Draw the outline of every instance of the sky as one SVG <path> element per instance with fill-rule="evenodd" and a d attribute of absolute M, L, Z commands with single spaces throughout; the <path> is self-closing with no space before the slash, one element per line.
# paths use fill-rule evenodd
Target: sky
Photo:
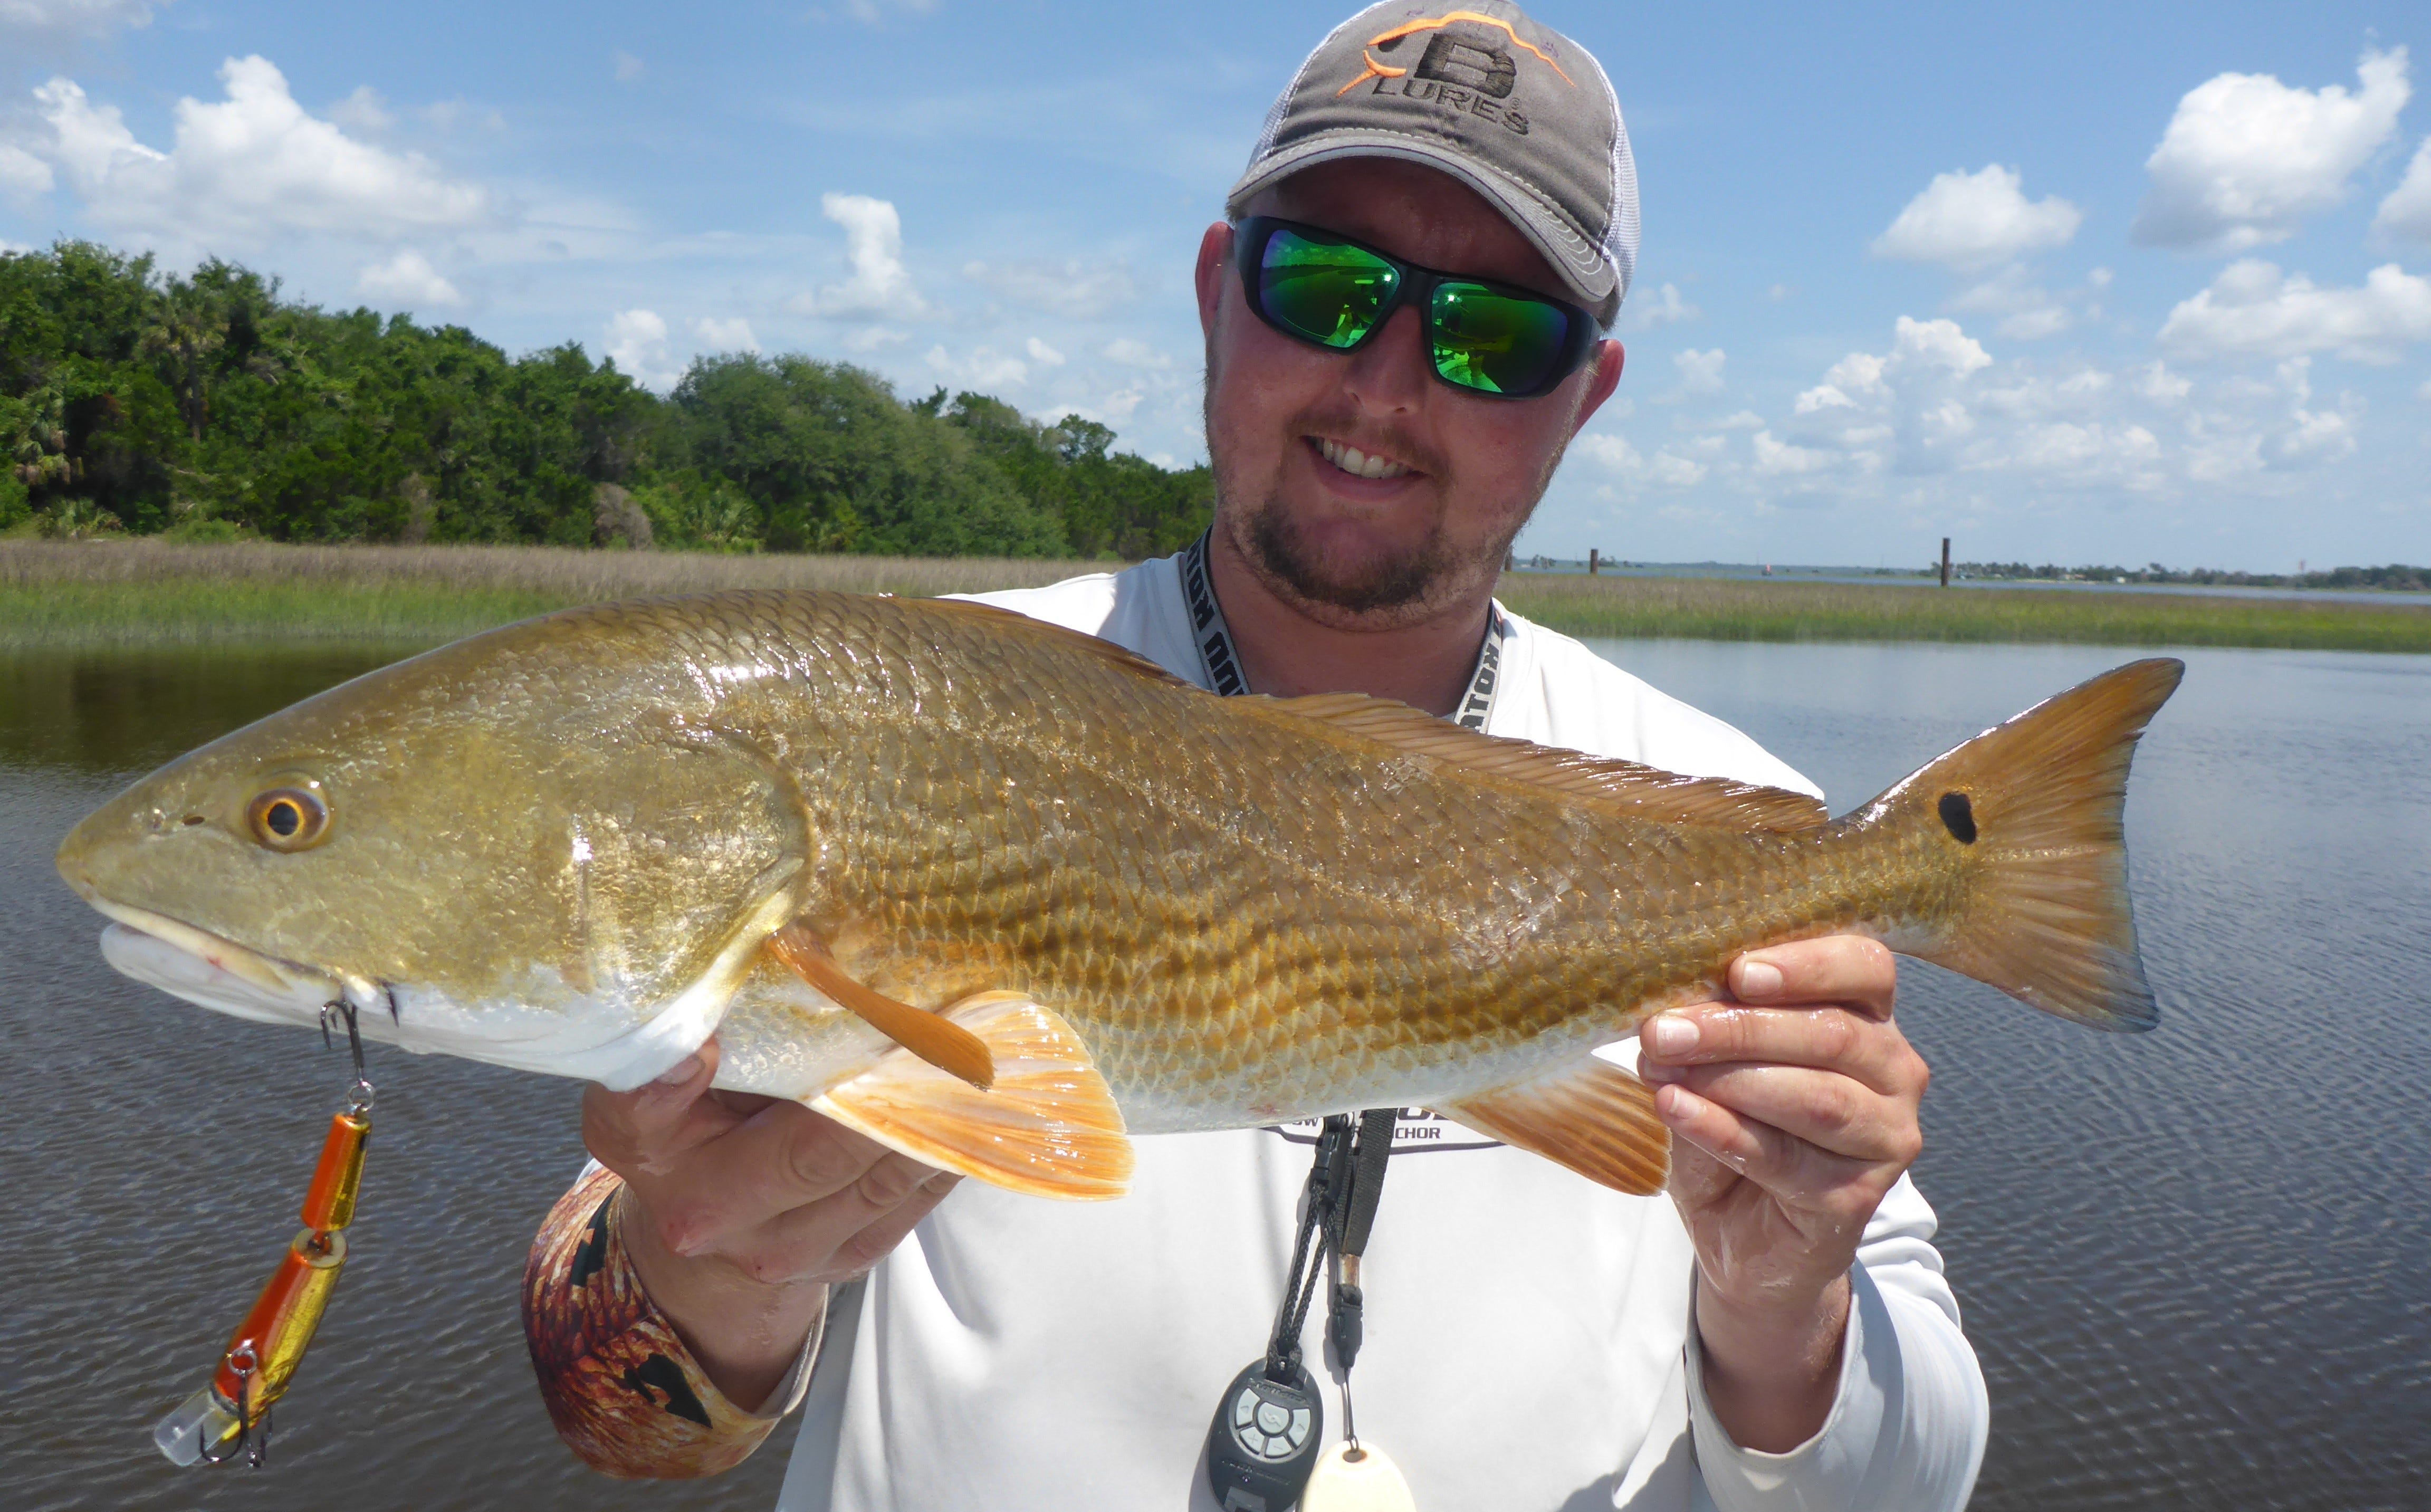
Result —
<path fill-rule="evenodd" d="M 1950 535 L 1958 559 L 2271 570 L 2431 559 L 2431 11 L 2415 3 L 1668 6 L 1548 0 L 1530 12 L 1598 55 L 1618 92 L 1640 172 L 1645 243 L 1618 332 L 1629 354 L 1620 391 L 1577 439 L 1517 549 L 1566 557 L 1921 566 Z M 182 269 L 217 255 L 279 277 L 289 296 L 462 325 L 515 352 L 574 340 L 662 392 L 697 353 L 794 350 L 870 367 L 912 397 L 940 385 L 992 393 L 1040 417 L 1075 412 L 1115 427 L 1119 446 L 1171 465 L 1203 459 L 1192 260 L 1275 94 L 1346 6 L 1181 7 L 915 0 L 682 6 L 249 3 L 245 0 L 0 0 L 0 245 L 91 237 Z"/>

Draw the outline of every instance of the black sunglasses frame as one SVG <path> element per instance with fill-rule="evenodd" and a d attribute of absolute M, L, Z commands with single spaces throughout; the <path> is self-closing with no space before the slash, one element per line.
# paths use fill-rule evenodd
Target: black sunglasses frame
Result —
<path fill-rule="evenodd" d="M 1587 361 L 1603 335 L 1593 316 L 1579 306 L 1525 288 L 1468 275 L 1426 268 L 1330 229 L 1277 217 L 1249 216 L 1234 225 L 1232 252 L 1248 305 L 1263 323 L 1280 333 L 1318 349 L 1337 353 L 1354 352 L 1371 341 L 1403 304 L 1414 304 L 1428 345 L 1427 372 L 1437 380 L 1460 393 L 1493 399 L 1527 400 L 1550 394 Z M 1536 386 L 1524 391 L 1490 390 L 1459 383 L 1444 376 L 1435 360 L 1437 345 L 1433 296 L 1437 286 L 1447 283 L 1477 287 L 1498 295 L 1546 305 L 1563 313 L 1567 322 L 1562 347 L 1550 371 Z M 1366 332 L 1347 345 L 1334 345 L 1311 337 L 1281 321 L 1266 309 L 1259 281 L 1267 244 L 1277 231 L 1289 231 L 1310 242 L 1351 247 L 1391 267 L 1397 275 L 1396 286 Z"/>

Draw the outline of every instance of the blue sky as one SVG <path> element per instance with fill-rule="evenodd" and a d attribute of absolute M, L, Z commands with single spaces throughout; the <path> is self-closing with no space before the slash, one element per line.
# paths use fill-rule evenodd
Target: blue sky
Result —
<path fill-rule="evenodd" d="M 2420 96 L 2431 21 L 2420 5 L 1668 7 L 1549 0 L 1531 12 L 1596 51 L 1619 91 L 1641 170 L 1645 246 L 1620 332 L 1631 353 L 1620 395 L 1573 448 L 1520 549 L 1646 559 L 1919 563 L 1950 533 L 1962 558 L 2246 567 L 2431 559 L 2431 100 Z M 1115 425 L 1124 446 L 1172 462 L 1201 456 L 1190 260 L 1273 95 L 1336 13 L 1331 6 L 1161 7 L 880 0 L 712 7 L 0 0 L 0 243 L 27 247 L 64 234 L 154 249 L 173 267 L 216 253 L 281 277 L 290 294 L 461 323 L 514 350 L 575 339 L 662 388 L 695 353 L 749 345 L 863 362 L 914 395 L 940 383 L 994 392 L 1037 415 L 1074 410 Z"/>

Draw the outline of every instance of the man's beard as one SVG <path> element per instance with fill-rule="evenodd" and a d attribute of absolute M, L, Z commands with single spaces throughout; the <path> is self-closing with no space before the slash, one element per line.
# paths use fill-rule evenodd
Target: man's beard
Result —
<path fill-rule="evenodd" d="M 1258 505 L 1249 519 L 1247 545 L 1253 563 L 1305 601 L 1361 615 L 1426 604 L 1437 598 L 1460 567 L 1444 546 L 1440 522 L 1412 547 L 1358 562 L 1333 561 L 1308 537 L 1302 523 L 1280 496 L 1271 494 Z"/>

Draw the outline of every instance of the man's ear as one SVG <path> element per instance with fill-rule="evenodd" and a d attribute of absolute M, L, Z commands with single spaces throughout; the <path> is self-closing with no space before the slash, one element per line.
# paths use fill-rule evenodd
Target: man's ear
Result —
<path fill-rule="evenodd" d="M 1224 277 L 1232 243 L 1232 227 L 1220 221 L 1209 226 L 1203 234 L 1196 266 L 1195 285 L 1203 336 L 1212 342 L 1222 296 Z"/>
<path fill-rule="evenodd" d="M 1572 423 L 1573 436 L 1615 392 L 1624 367 L 1625 352 L 1622 344 L 1616 340 L 1606 339 L 1599 342 L 1593 361 L 1593 376 Z"/>

